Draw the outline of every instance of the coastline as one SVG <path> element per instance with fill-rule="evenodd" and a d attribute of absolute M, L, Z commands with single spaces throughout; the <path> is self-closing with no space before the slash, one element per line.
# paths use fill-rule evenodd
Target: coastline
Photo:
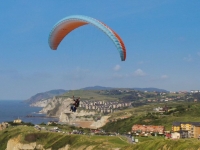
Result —
<path fill-rule="evenodd" d="M 27 103 L 22 100 L 0 100 L 0 122 L 5 122 L 12 121 L 19 118 L 20 119 L 24 122 L 30 122 L 34 124 L 46 123 L 50 121 L 58 121 L 58 118 L 56 117 L 47 117 L 46 114 L 44 114 L 40 113 L 40 112 L 42 108 L 40 107 L 30 107 L 28 103 Z M 26 117 L 28 116 L 36 116 L 34 117 Z"/>

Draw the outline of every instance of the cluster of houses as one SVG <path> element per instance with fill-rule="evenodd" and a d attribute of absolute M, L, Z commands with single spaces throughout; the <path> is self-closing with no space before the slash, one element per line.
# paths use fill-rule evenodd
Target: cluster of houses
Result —
<path fill-rule="evenodd" d="M 200 90 L 192 90 L 189 92 L 194 93 L 200 93 Z"/>
<path fill-rule="evenodd" d="M 168 97 L 165 95 L 168 94 L 163 92 L 159 93 L 154 92 L 155 95 L 159 95 L 162 97 L 160 98 L 154 99 L 148 98 L 150 99 L 146 99 L 146 102 L 150 103 L 153 102 L 164 102 L 173 101 L 177 101 L 185 99 L 186 98 L 182 96 Z M 192 93 L 190 94 L 196 93 L 200 93 L 200 90 L 191 90 L 190 92 L 184 91 L 175 92 L 171 92 L 169 93 L 178 94 L 183 94 Z M 197 99 L 194 99 L 194 102 L 197 102 Z M 143 98 L 145 98 L 144 96 Z"/>
<path fill-rule="evenodd" d="M 80 106 L 78 107 L 83 108 L 87 110 L 93 110 L 103 113 L 111 113 L 120 108 L 127 107 L 131 106 L 131 102 L 126 102 L 110 101 L 81 101 Z"/>
<path fill-rule="evenodd" d="M 141 135 L 148 136 L 148 135 L 153 133 L 155 135 L 165 135 L 166 138 L 176 139 L 185 138 L 195 138 L 200 139 L 200 122 L 173 122 L 172 125 L 172 130 L 170 131 L 165 131 L 165 127 L 163 126 L 145 125 L 139 125 L 137 124 L 132 126 L 132 133 L 136 135 Z"/>
<path fill-rule="evenodd" d="M 143 134 L 146 136 L 148 136 L 148 134 L 155 133 L 162 134 L 160 135 L 164 134 L 165 128 L 164 126 L 160 126 L 148 125 L 141 125 L 135 124 L 137 125 L 133 125 L 132 128 L 132 133 L 135 133 L 136 135 Z"/>
<path fill-rule="evenodd" d="M 182 97 L 178 97 L 176 98 L 168 98 L 154 99 L 147 99 L 147 102 L 166 102 L 176 100 L 181 98 Z"/>
<path fill-rule="evenodd" d="M 162 114 L 165 113 L 172 111 L 176 111 L 178 109 L 175 107 L 170 107 L 166 105 L 162 107 L 157 107 L 153 109 L 154 112 Z"/>
<path fill-rule="evenodd" d="M 163 96 L 162 98 L 158 99 L 148 99 L 145 101 L 150 103 L 153 102 L 164 102 L 177 101 L 184 99 L 184 97 L 179 96 L 172 98 L 167 97 Z M 195 101 L 195 100 L 194 99 L 194 101 Z"/>
<path fill-rule="evenodd" d="M 176 135 L 177 137 L 175 138 L 196 138 L 200 139 L 200 122 L 173 122 L 172 127 L 172 132 L 177 134 Z"/>
<path fill-rule="evenodd" d="M 167 112 L 169 111 L 169 107 L 166 105 L 163 107 L 158 107 L 153 109 L 154 111 L 162 114 L 162 113 Z"/>

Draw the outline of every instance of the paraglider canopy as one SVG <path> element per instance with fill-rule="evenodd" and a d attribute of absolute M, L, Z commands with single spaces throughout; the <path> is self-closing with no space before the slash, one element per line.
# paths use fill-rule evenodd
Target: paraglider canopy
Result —
<path fill-rule="evenodd" d="M 124 61 L 125 61 L 126 57 L 126 49 L 124 44 L 122 40 L 118 34 L 106 25 L 103 23 L 93 18 L 85 16 L 77 15 L 73 15 L 75 16 L 71 16 L 64 18 L 55 24 L 50 33 L 49 38 L 49 45 L 51 49 L 56 50 L 60 43 L 66 35 L 68 35 L 70 32 L 79 27 L 87 24 L 91 24 L 103 31 L 105 34 L 109 36 L 109 37 L 114 43 L 116 47 L 120 54 L 121 60 Z"/>

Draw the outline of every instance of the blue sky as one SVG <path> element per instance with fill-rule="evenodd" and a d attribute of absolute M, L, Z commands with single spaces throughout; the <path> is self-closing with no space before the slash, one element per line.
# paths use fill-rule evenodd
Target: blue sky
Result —
<path fill-rule="evenodd" d="M 66 1 L 62 0 L 58 1 L 48 0 L 49 1 L 31 0 L 9 0 L 1 2 L 0 9 L 0 52 L 0 99 L 27 99 L 34 94 L 54 89 L 75 89 L 97 85 L 113 87 L 125 87 L 129 88 L 138 87 L 153 87 L 165 89 L 171 91 L 180 91 L 185 90 L 200 89 L 200 10 L 200 1 L 196 0 L 126 0 L 108 0 Z M 127 58 L 125 62 L 121 61 L 117 50 L 112 42 L 103 32 L 91 25 L 84 26 L 77 29 L 70 33 L 60 44 L 57 51 L 53 51 L 49 48 L 48 41 L 49 34 L 54 24 L 63 18 L 72 15 L 86 15 L 98 19 L 106 24 L 120 35 L 124 42 L 127 50 Z"/>

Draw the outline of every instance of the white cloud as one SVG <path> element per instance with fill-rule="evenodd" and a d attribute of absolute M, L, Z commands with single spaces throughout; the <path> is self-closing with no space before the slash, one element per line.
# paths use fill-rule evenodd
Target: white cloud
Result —
<path fill-rule="evenodd" d="M 184 60 L 188 62 L 191 62 L 193 60 L 191 55 L 186 56 L 188 57 L 184 57 Z"/>
<path fill-rule="evenodd" d="M 161 78 L 162 79 L 166 79 L 170 77 L 166 75 L 162 75 Z"/>
<path fill-rule="evenodd" d="M 138 69 L 134 72 L 134 76 L 145 76 L 147 74 L 145 72 L 140 69 Z"/>
<path fill-rule="evenodd" d="M 115 70 L 113 71 L 118 71 L 122 68 L 121 67 L 120 65 L 116 65 L 113 69 Z"/>

